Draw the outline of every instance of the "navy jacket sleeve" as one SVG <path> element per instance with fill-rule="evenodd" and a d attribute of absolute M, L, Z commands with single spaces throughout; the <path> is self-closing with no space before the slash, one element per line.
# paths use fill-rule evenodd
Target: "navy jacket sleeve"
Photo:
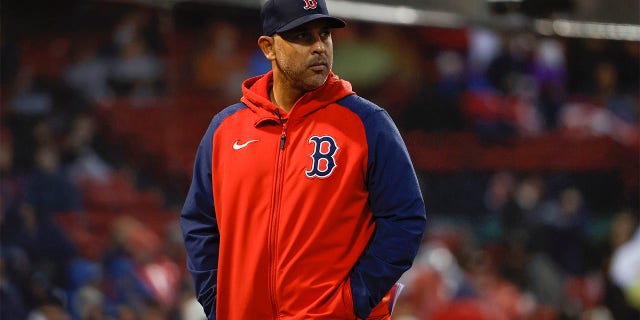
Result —
<path fill-rule="evenodd" d="M 212 183 L 211 163 L 212 155 L 212 142 L 214 126 L 210 125 L 199 145 L 195 161 L 192 182 L 182 210 L 180 220 L 187 253 L 187 267 L 193 279 L 198 300 L 204 308 L 209 320 L 215 319 L 215 309 L 219 239 L 219 232 L 215 216 Z"/>
<path fill-rule="evenodd" d="M 391 288 L 404 272 L 410 268 L 421 243 L 426 224 L 426 210 L 415 172 L 407 150 L 399 132 L 387 112 L 377 106 L 374 112 L 364 115 L 363 119 L 365 126 L 369 151 L 367 182 L 371 207 L 376 224 L 376 228 L 368 246 L 351 273 L 350 279 L 355 311 L 358 317 L 365 319 Z M 358 97 L 361 102 L 371 103 Z"/>

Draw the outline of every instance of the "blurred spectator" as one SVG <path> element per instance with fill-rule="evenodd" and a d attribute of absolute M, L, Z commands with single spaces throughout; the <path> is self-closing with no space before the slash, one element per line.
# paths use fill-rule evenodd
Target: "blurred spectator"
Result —
<path fill-rule="evenodd" d="M 42 146 L 50 146 L 56 150 L 60 141 L 64 139 L 64 134 L 62 134 L 62 126 L 65 125 L 57 120 L 55 115 L 34 117 L 26 116 L 12 115 L 7 118 L 9 124 L 7 128 L 11 137 L 13 161 L 12 162 L 12 172 L 21 174 L 27 176 L 34 172 L 37 166 L 35 152 Z"/>
<path fill-rule="evenodd" d="M 444 51 L 439 53 L 436 59 L 436 65 L 438 73 L 438 80 L 437 87 L 438 95 L 447 100 L 455 99 L 460 96 L 465 88 L 464 84 L 465 68 L 464 61 L 462 55 L 454 51 Z"/>
<path fill-rule="evenodd" d="M 53 124 L 53 117 L 37 117 L 32 127 L 31 132 L 27 133 L 32 137 L 33 148 L 30 153 L 30 155 L 36 154 L 35 150 L 36 150 L 41 146 L 57 146 L 58 140 L 60 136 Z M 29 163 L 35 164 L 33 161 Z"/>
<path fill-rule="evenodd" d="M 35 154 L 37 167 L 26 188 L 24 204 L 19 209 L 20 220 L 19 229 L 11 231 L 16 241 L 27 253 L 29 258 L 39 271 L 43 272 L 46 278 L 50 280 L 56 285 L 63 285 L 66 280 L 66 264 L 77 255 L 77 250 L 75 245 L 63 232 L 56 223 L 53 216 L 59 213 L 80 210 L 79 193 L 61 170 L 58 157 L 57 150 L 52 146 L 40 146 Z"/>
<path fill-rule="evenodd" d="M 71 55 L 71 63 L 64 69 L 63 79 L 66 84 L 78 92 L 85 98 L 95 101 L 111 98 L 114 94 L 108 84 L 110 65 L 107 59 L 98 55 L 98 44 L 94 43 L 93 39 L 78 40 L 72 48 Z"/>
<path fill-rule="evenodd" d="M 192 281 L 185 278 L 180 289 L 178 300 L 178 312 L 181 319 L 207 320 L 206 315 L 202 306 L 198 301 L 196 297 L 195 292 Z"/>
<path fill-rule="evenodd" d="M 22 175 L 17 173 L 14 166 L 14 149 L 13 138 L 9 130 L 1 130 L 0 135 L 0 236 L 3 244 L 7 244 L 9 231 L 19 225 L 19 213 L 24 196 L 24 191 L 26 187 L 27 179 Z"/>
<path fill-rule="evenodd" d="M 237 100 L 236 93 L 242 82 L 246 76 L 246 66 L 248 58 L 246 54 L 241 48 L 241 32 L 238 27 L 231 23 L 224 21 L 215 21 L 208 25 L 204 31 L 201 39 L 197 42 L 190 73 L 193 75 L 194 85 L 206 95 L 210 95 L 226 101 Z"/>
<path fill-rule="evenodd" d="M 30 308 L 27 301 L 28 293 L 28 281 L 31 265 L 20 239 L 21 234 L 24 230 L 20 213 L 23 203 L 25 179 L 14 171 L 13 162 L 13 140 L 11 134 L 8 130 L 0 130 L 0 137 L 0 302 L 0 319 L 25 319 Z"/>
<path fill-rule="evenodd" d="M 527 33 L 508 34 L 499 55 L 484 54 L 488 56 L 493 56 L 493 60 L 487 63 L 479 57 L 471 57 L 480 61 L 470 61 L 471 65 L 468 81 L 468 89 L 461 93 L 463 111 L 482 139 L 488 142 L 505 142 L 517 137 L 535 136 L 543 131 L 545 121 L 541 112 L 540 87 L 534 76 L 532 71 L 535 67 L 533 51 L 536 47 L 535 37 Z M 485 70 L 483 74 L 478 74 L 478 70 Z M 489 38 L 491 37 L 485 36 L 480 39 Z"/>
<path fill-rule="evenodd" d="M 504 206 L 501 216 L 503 228 L 507 242 L 521 242 L 527 244 L 531 239 L 531 231 L 540 224 L 540 210 L 544 193 L 545 184 L 542 178 L 532 175 L 524 178 L 518 182 L 513 196 L 508 203 Z"/>
<path fill-rule="evenodd" d="M 623 209 L 614 213 L 612 219 L 609 232 L 609 243 L 611 247 L 611 252 L 613 252 L 626 243 L 632 238 L 635 231 L 635 227 L 640 223 L 639 219 L 640 217 L 630 209 Z"/>
<path fill-rule="evenodd" d="M 10 273 L 7 267 L 10 248 L 5 247 L 3 244 L 0 248 L 0 302 L 0 318 L 5 319 L 23 319 L 26 317 L 28 310 L 24 300 L 24 295 L 21 281 L 22 279 Z M 0 221 L 0 225 L 3 225 L 2 221 Z"/>
<path fill-rule="evenodd" d="M 566 90 L 567 72 L 565 60 L 565 54 L 561 44 L 557 39 L 546 38 L 540 40 L 535 50 L 532 65 L 532 74 L 535 79 L 539 94 L 538 102 L 540 111 L 544 119 L 544 126 L 547 130 L 556 128 L 557 115 L 562 103 L 566 97 Z"/>
<path fill-rule="evenodd" d="M 547 246 L 545 237 L 536 237 L 541 225 L 541 210 L 545 188 L 545 182 L 539 177 L 532 175 L 519 180 L 512 197 L 502 210 L 500 221 L 503 232 L 502 239 L 505 246 L 505 254 L 509 257 L 500 266 L 502 275 L 508 280 L 522 288 L 528 288 L 530 275 L 532 271 L 528 270 L 530 260 L 535 262 L 544 262 L 544 266 L 548 261 L 544 255 L 538 260 L 531 260 Z"/>
<path fill-rule="evenodd" d="M 640 226 L 638 223 L 638 217 L 627 211 L 622 211 L 616 215 L 612 228 L 612 236 L 613 248 L 609 271 L 608 275 L 612 281 L 613 286 L 612 291 L 619 292 L 619 297 L 625 300 L 627 306 L 619 301 L 614 305 L 613 312 L 621 318 L 626 318 L 632 315 L 637 317 L 640 313 Z"/>
<path fill-rule="evenodd" d="M 35 77 L 28 67 L 22 67 L 18 71 L 14 85 L 13 94 L 9 102 L 11 110 L 17 114 L 31 116 L 43 116 L 50 115 L 53 109 L 53 98 L 51 92 L 42 79 Z"/>
<path fill-rule="evenodd" d="M 69 176 L 76 186 L 81 186 L 88 182 L 107 183 L 110 176 L 114 171 L 112 167 L 99 155 L 95 149 L 97 129 L 94 116 L 87 113 L 79 113 L 72 119 L 70 131 L 66 134 L 65 149 L 65 162 L 69 164 L 67 168 Z"/>
<path fill-rule="evenodd" d="M 494 30 L 478 27 L 472 27 L 468 32 L 468 42 L 469 40 L 468 49 L 467 61 L 469 76 L 471 80 L 475 79 L 477 77 L 483 77 L 491 63 L 494 61 L 501 51 L 502 39 Z"/>
<path fill-rule="evenodd" d="M 66 309 L 66 300 L 67 298 L 63 289 L 51 281 L 48 275 L 40 271 L 43 268 L 37 263 L 33 263 L 34 268 L 27 282 L 28 286 L 28 300 L 30 311 L 27 319 L 56 319 L 69 319 Z"/>
<path fill-rule="evenodd" d="M 77 304 L 79 311 L 79 318 L 85 320 L 94 320 L 107 319 L 104 309 L 104 294 L 100 290 L 100 289 L 93 286 L 86 286 L 78 290 L 75 302 Z"/>
<path fill-rule="evenodd" d="M 81 209 L 81 201 L 78 190 L 75 187 L 60 164 L 59 154 L 57 148 L 52 145 L 42 145 L 36 150 L 35 157 L 36 168 L 34 173 L 26 190 L 26 203 L 30 205 L 38 216 L 37 217 L 40 223 L 50 223 L 52 215 L 62 212 L 76 211 Z"/>
<path fill-rule="evenodd" d="M 486 210 L 490 217 L 498 217 L 498 218 L 513 195 L 516 182 L 515 177 L 510 172 L 500 171 L 492 175 L 485 189 L 486 191 L 484 197 L 485 210 Z"/>
<path fill-rule="evenodd" d="M 160 31 L 161 23 L 152 7 L 131 7 L 124 11 L 115 24 L 112 31 L 112 43 L 117 48 L 121 48 L 138 38 L 150 52 L 156 55 L 160 54 L 164 49 L 162 35 Z"/>
<path fill-rule="evenodd" d="M 163 63 L 153 52 L 149 51 L 146 43 L 138 36 L 134 36 L 133 38 L 122 44 L 113 62 L 112 68 L 109 77 L 110 84 L 117 96 L 135 99 L 156 97 L 162 92 L 164 69 Z"/>
<path fill-rule="evenodd" d="M 109 55 L 110 61 L 110 68 L 108 78 L 108 84 L 116 97 L 127 97 L 134 100 L 157 97 L 164 91 L 165 81 L 165 64 L 161 57 L 161 47 L 159 39 L 158 22 L 154 20 L 155 16 L 151 11 L 143 9 L 135 9 L 126 12 L 122 15 L 115 25 L 112 32 L 112 51 Z"/>
<path fill-rule="evenodd" d="M 69 274 L 69 279 L 67 288 L 68 294 L 68 309 L 73 319 L 94 320 L 106 319 L 106 309 L 105 296 L 102 291 L 102 281 L 104 281 L 103 271 L 100 265 L 96 262 L 83 259 L 77 259 L 70 263 L 68 270 Z"/>
<path fill-rule="evenodd" d="M 604 60 L 593 65 L 594 93 L 586 98 L 569 101 L 563 106 L 560 116 L 560 124 L 570 135 L 579 137 L 586 136 L 608 136 L 626 145 L 633 146 L 640 146 L 640 131 L 638 124 L 639 105 L 637 96 L 623 95 L 619 94 L 618 72 L 612 62 Z"/>
<path fill-rule="evenodd" d="M 123 216 L 116 219 L 112 225 L 112 234 L 113 246 L 107 254 L 105 262 L 106 278 L 110 288 L 108 298 L 110 304 L 115 306 L 126 305 L 144 314 L 148 312 L 164 314 L 170 311 L 177 301 L 181 269 L 165 256 L 161 242 L 157 235 L 135 218 L 128 216 Z"/>
<path fill-rule="evenodd" d="M 499 275 L 492 260 L 484 257 L 484 253 L 476 246 L 473 237 L 459 236 L 463 228 L 450 227 L 436 222 L 432 228 L 412 268 L 399 281 L 407 285 L 395 315 L 402 319 L 526 319 L 543 319 L 535 315 L 542 315 L 543 306 L 538 304 L 537 300 Z"/>
<path fill-rule="evenodd" d="M 513 94 L 516 85 L 522 77 L 531 73 L 532 56 L 536 43 L 532 34 L 524 33 L 519 33 L 507 34 L 500 54 L 490 63 L 486 72 L 487 76 L 493 87 L 503 94 L 508 95 Z"/>
<path fill-rule="evenodd" d="M 538 94 L 539 89 L 532 76 L 526 76 L 522 76 L 514 86 L 512 96 L 508 97 L 504 100 L 507 108 L 512 110 L 514 115 L 513 120 L 513 125 L 515 126 L 518 136 L 523 138 L 539 136 L 544 130 L 544 119 L 539 109 L 540 103 Z"/>
<path fill-rule="evenodd" d="M 131 217 L 122 217 L 113 221 L 111 225 L 111 247 L 106 251 L 104 260 L 107 302 L 111 307 L 109 312 L 113 312 L 121 307 L 126 306 L 138 311 L 142 310 L 145 305 L 147 300 L 154 299 L 150 289 L 146 286 L 138 273 L 138 266 L 131 254 L 143 254 L 147 249 L 137 252 L 132 250 L 136 246 L 127 243 L 127 237 L 138 230 L 133 229 L 139 227 L 139 222 Z M 151 241 L 148 245 L 153 246 L 155 241 Z M 143 236 L 149 234 L 144 231 Z"/>
<path fill-rule="evenodd" d="M 602 104 L 616 116 L 623 120 L 632 124 L 638 125 L 638 118 L 639 108 L 636 97 L 619 94 L 619 83 L 618 81 L 619 73 L 614 64 L 610 62 L 601 62 L 596 65 L 595 70 L 595 76 L 596 88 L 595 97 L 596 103 Z"/>
<path fill-rule="evenodd" d="M 27 320 L 71 320 L 71 318 L 67 311 L 65 311 L 63 302 L 59 298 L 55 297 L 47 297 L 47 299 L 43 301 L 34 309 L 30 312 L 26 319 Z"/>
<path fill-rule="evenodd" d="M 455 299 L 458 290 L 462 285 L 464 275 L 454 256 L 444 243 L 437 241 L 432 241 L 422 246 L 414 262 L 414 266 L 401 277 L 399 282 L 404 284 L 403 298 L 399 300 L 394 316 L 403 317 L 413 317 L 417 319 L 429 319 L 432 315 L 446 307 L 449 302 Z M 435 227 L 433 232 L 438 232 L 439 228 Z"/>
<path fill-rule="evenodd" d="M 587 266 L 584 265 L 587 247 L 586 234 L 586 226 L 590 215 L 585 208 L 582 193 L 577 189 L 573 187 L 569 187 L 562 190 L 559 195 L 558 199 L 552 199 L 542 204 L 540 222 L 542 226 L 541 231 L 538 236 L 545 238 L 547 246 L 543 248 L 553 259 L 557 265 L 561 267 L 564 273 L 571 275 L 583 275 L 587 270 Z"/>

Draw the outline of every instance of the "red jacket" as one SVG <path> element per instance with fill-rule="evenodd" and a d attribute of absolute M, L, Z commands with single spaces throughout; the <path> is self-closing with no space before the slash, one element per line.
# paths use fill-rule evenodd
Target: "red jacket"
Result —
<path fill-rule="evenodd" d="M 288 114 L 273 105 L 268 96 L 272 73 L 244 81 L 241 103 L 228 107 L 215 116 L 198 149 L 192 183 L 181 217 L 188 255 L 188 268 L 192 273 L 200 301 L 211 319 L 279 319 L 355 319 L 356 315 L 373 319 L 389 319 L 388 292 L 400 275 L 409 268 L 420 243 L 425 224 L 424 204 L 410 159 L 398 132 L 385 111 L 354 94 L 349 83 L 332 74 L 324 85 L 300 98 Z"/>

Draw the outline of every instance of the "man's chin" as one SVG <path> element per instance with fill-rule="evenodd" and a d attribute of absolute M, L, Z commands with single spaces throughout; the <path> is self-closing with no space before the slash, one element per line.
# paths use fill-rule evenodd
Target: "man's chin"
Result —
<path fill-rule="evenodd" d="M 328 77 L 328 73 L 326 74 L 317 74 L 311 77 L 306 81 L 305 82 L 305 86 L 304 86 L 306 91 L 312 91 L 317 89 L 323 85 L 326 81 Z"/>

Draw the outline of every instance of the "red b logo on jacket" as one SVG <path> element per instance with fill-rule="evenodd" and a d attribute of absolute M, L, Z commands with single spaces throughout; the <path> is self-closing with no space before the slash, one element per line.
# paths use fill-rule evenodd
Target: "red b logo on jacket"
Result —
<path fill-rule="evenodd" d="M 304 0 L 305 4 L 304 8 L 305 10 L 316 9 L 317 5 L 317 1 L 315 0 Z"/>

